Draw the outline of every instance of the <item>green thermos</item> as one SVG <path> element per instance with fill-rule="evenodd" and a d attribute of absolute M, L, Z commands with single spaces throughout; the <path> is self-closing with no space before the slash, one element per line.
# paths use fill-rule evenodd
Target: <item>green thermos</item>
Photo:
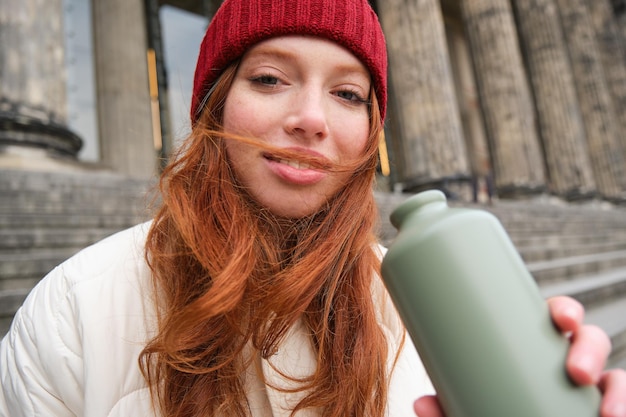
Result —
<path fill-rule="evenodd" d="M 601 397 L 597 387 L 575 387 L 566 374 L 565 361 L 569 343 L 554 327 L 547 306 L 526 266 L 497 218 L 486 211 L 449 207 L 442 192 L 433 190 L 420 193 L 401 204 L 391 215 L 391 222 L 400 231 L 383 259 L 382 268 L 383 279 L 415 345 L 437 392 L 447 417 L 598 417 Z"/>

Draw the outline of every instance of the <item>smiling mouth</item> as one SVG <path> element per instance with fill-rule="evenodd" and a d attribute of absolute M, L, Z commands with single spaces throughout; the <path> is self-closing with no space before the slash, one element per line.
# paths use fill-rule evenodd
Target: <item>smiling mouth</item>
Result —
<path fill-rule="evenodd" d="M 319 183 L 329 174 L 326 170 L 317 166 L 326 162 L 323 157 L 321 158 L 315 156 L 303 155 L 303 160 L 295 156 L 290 158 L 288 155 L 268 154 L 263 155 L 269 163 L 268 167 L 273 174 L 277 176 L 281 181 L 292 185 L 301 186 L 307 186 Z"/>
<path fill-rule="evenodd" d="M 289 166 L 300 170 L 310 169 L 312 168 L 310 164 L 297 161 L 281 159 L 276 161 L 278 162 Z"/>
<path fill-rule="evenodd" d="M 263 156 L 269 160 L 275 162 L 286 165 L 299 170 L 303 170 L 316 169 L 312 165 L 308 163 L 295 160 L 284 159 L 272 156 L 267 154 Z"/>

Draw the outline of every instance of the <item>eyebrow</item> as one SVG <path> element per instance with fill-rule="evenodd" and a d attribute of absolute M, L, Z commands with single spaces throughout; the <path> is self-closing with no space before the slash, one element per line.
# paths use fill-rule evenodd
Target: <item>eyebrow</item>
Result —
<path fill-rule="evenodd" d="M 283 61 L 291 63 L 296 61 L 296 54 L 277 47 L 266 45 L 261 45 L 251 51 L 255 53 L 250 58 L 255 60 L 262 59 L 266 57 L 271 58 L 276 58 Z M 349 74 L 354 73 L 361 74 L 371 81 L 371 76 L 365 64 L 351 63 L 336 64 L 337 71 L 343 74 Z M 355 57 L 355 59 L 359 59 Z"/>
<path fill-rule="evenodd" d="M 262 45 L 255 48 L 248 52 L 253 52 L 250 57 L 254 59 L 269 57 L 270 58 L 276 58 L 285 61 L 295 61 L 297 57 L 293 53 L 286 51 L 280 48 L 276 48 L 271 46 Z"/>

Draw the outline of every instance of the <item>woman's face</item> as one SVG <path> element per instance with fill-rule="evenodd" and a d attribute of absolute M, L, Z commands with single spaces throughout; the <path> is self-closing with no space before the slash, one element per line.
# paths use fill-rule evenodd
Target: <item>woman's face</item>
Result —
<path fill-rule="evenodd" d="M 370 90 L 370 76 L 366 68 L 352 53 L 335 43 L 321 38 L 286 36 L 263 41 L 250 49 L 243 57 L 225 103 L 223 117 L 224 131 L 253 137 L 279 148 L 298 152 L 304 155 L 321 157 L 330 162 L 339 164 L 353 161 L 362 156 L 369 136 L 369 111 L 367 103 Z M 330 172 L 312 169 L 306 164 L 277 158 L 267 151 L 236 140 L 226 140 L 226 150 L 230 163 L 238 179 L 256 201 L 277 215 L 289 217 L 301 217 L 315 212 L 332 196 L 342 188 L 351 174 L 347 172 Z"/>

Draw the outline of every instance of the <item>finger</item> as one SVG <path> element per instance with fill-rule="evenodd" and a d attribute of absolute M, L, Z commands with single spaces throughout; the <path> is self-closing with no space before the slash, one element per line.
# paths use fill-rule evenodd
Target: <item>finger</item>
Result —
<path fill-rule="evenodd" d="M 558 329 L 564 333 L 567 333 L 576 331 L 583 321 L 584 315 L 584 308 L 580 302 L 572 298 L 564 296 L 558 296 L 547 299 L 547 301 L 552 319 Z"/>
<path fill-rule="evenodd" d="M 597 384 L 599 381 L 611 350 L 611 341 L 605 332 L 597 326 L 591 325 L 584 325 L 572 334 L 571 345 L 568 355 L 566 365 L 568 374 L 573 381 L 580 385 L 588 385 Z"/>
<path fill-rule="evenodd" d="M 414 402 L 414 411 L 418 417 L 445 417 L 438 400 L 436 396 L 432 395 L 430 396 L 424 396 L 420 398 Z"/>
<path fill-rule="evenodd" d="M 604 372 L 597 387 L 604 393 L 601 406 L 601 411 L 600 415 L 603 417 L 626 417 L 626 371 L 619 369 Z"/>

